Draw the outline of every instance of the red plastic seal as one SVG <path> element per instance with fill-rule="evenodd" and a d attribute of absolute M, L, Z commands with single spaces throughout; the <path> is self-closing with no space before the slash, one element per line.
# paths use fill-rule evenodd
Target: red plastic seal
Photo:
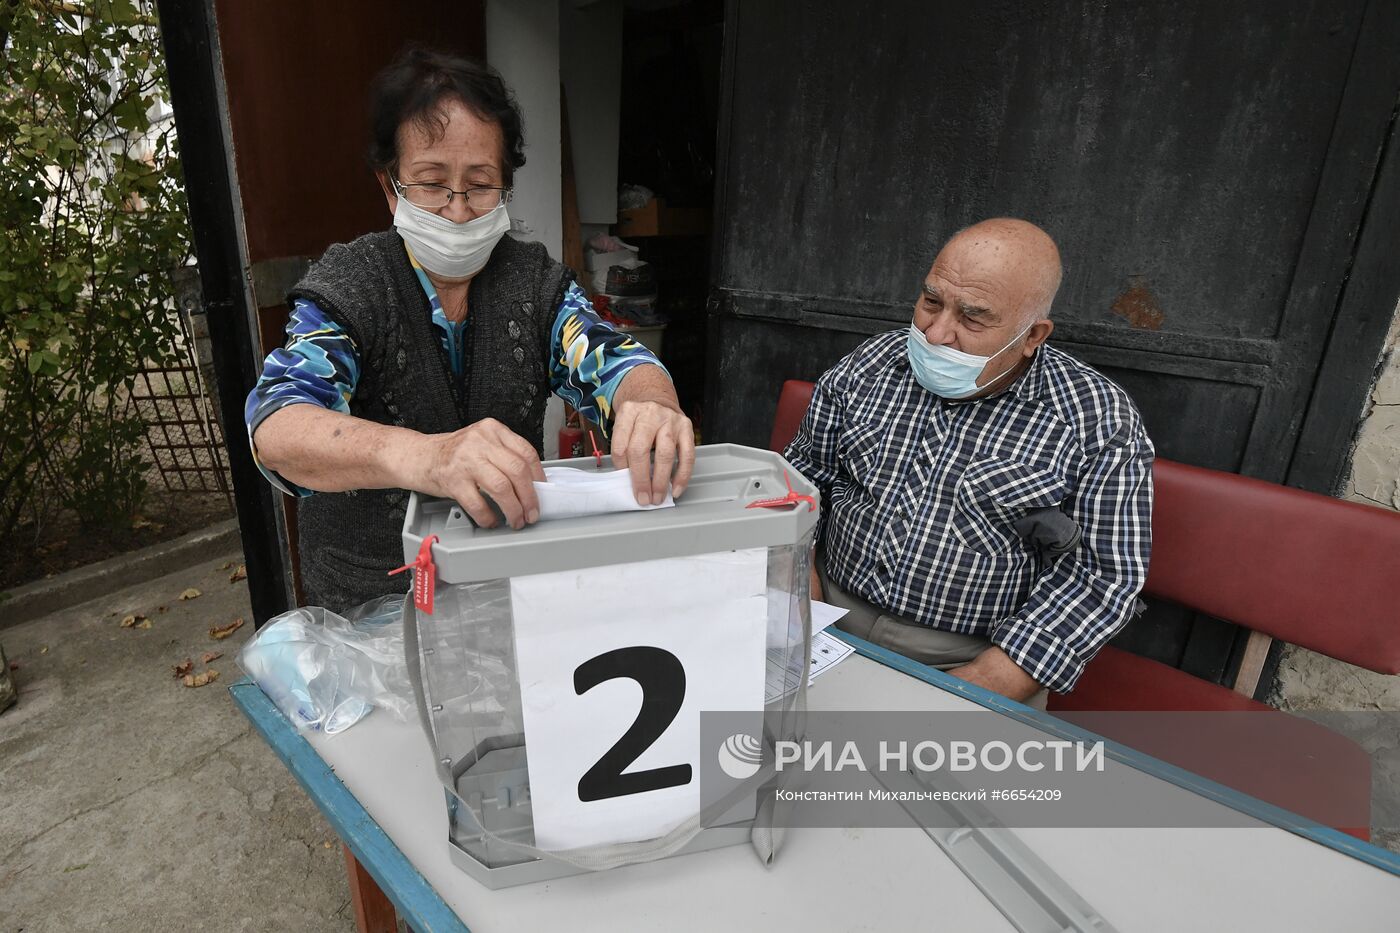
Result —
<path fill-rule="evenodd" d="M 789 493 L 783 497 L 757 500 L 746 505 L 745 508 L 775 508 L 807 502 L 810 512 L 816 509 L 816 500 L 811 496 L 796 493 L 791 486 L 789 474 L 784 470 L 784 478 Z"/>
<path fill-rule="evenodd" d="M 417 610 L 432 615 L 436 576 L 436 569 L 432 557 L 431 548 L 439 540 L 437 535 L 431 535 L 424 540 L 414 562 L 389 571 L 388 575 L 392 576 L 410 569 L 414 570 L 414 600 Z"/>

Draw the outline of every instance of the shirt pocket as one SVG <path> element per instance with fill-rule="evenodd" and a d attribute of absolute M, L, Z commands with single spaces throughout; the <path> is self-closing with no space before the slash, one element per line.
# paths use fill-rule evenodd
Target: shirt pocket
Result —
<path fill-rule="evenodd" d="M 1068 489 L 1065 479 L 1053 470 L 1003 458 L 987 458 L 973 461 L 965 471 L 957 486 L 952 523 L 954 534 L 964 546 L 989 556 L 1005 556 L 1009 553 L 1026 551 L 1028 547 L 1013 527 L 1013 522 L 1033 509 L 1056 507 L 1065 499 Z"/>
<path fill-rule="evenodd" d="M 881 474 L 884 457 L 883 445 L 888 432 L 880 425 L 853 421 L 847 423 L 841 434 L 838 446 L 838 458 L 856 487 L 864 490 L 871 498 L 878 499 L 877 492 L 889 488 Z"/>

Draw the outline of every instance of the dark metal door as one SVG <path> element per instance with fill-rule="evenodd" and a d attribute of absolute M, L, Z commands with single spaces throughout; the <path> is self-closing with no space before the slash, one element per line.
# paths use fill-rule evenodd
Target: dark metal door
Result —
<path fill-rule="evenodd" d="M 869 335 L 907 324 L 916 290 L 940 244 L 959 227 L 1003 213 L 1036 221 L 1058 240 L 1066 263 L 1053 342 L 1113 377 L 1135 397 L 1162 457 L 1330 491 L 1345 460 L 1344 451 L 1313 458 L 1306 472 L 1290 471 L 1320 371 L 1329 352 L 1375 359 L 1394 303 L 1341 320 L 1338 311 L 1400 88 L 1397 3 L 1360 0 L 1190 0 L 1165 6 L 1094 0 L 1062 3 L 734 3 L 729 8 L 706 437 L 762 444 L 783 378 L 813 378 Z M 1227 669 L 1237 638 L 1222 622 L 1158 613 L 1152 624 L 1124 633 L 1129 647 L 1217 680 Z M 1353 387 L 1337 394 L 1356 408 L 1328 414 L 1356 421 L 1362 396 Z"/>

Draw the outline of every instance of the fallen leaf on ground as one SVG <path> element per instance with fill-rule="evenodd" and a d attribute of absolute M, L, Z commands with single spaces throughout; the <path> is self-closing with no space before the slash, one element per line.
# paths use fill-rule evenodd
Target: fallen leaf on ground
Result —
<path fill-rule="evenodd" d="M 151 628 L 153 624 L 150 619 L 143 617 L 141 621 L 136 624 L 134 628 L 146 630 Z"/>
<path fill-rule="evenodd" d="M 189 687 L 201 687 L 213 682 L 218 679 L 220 673 L 216 670 L 207 670 L 197 675 L 193 674 L 186 674 L 183 679 L 184 686 Z"/>
<path fill-rule="evenodd" d="M 233 565 L 233 561 L 227 561 L 220 566 L 216 569 L 222 570 L 226 570 L 230 569 Z"/>
<path fill-rule="evenodd" d="M 203 654 L 201 658 L 201 664 L 206 665 L 222 657 L 224 653 L 210 651 Z"/>
<path fill-rule="evenodd" d="M 120 623 L 121 627 L 126 628 L 131 628 L 136 626 L 139 622 L 146 621 L 148 618 L 140 614 L 131 614 L 124 617 Z"/>
<path fill-rule="evenodd" d="M 39 650 L 40 655 L 49 653 L 49 646 L 42 646 Z M 241 622 L 241 618 L 239 621 Z"/>
<path fill-rule="evenodd" d="M 224 625 L 211 627 L 208 634 L 213 638 L 221 640 L 230 636 L 244 624 L 244 619 L 240 617 Z"/>
<path fill-rule="evenodd" d="M 193 669 L 193 661 L 187 657 L 184 661 L 176 665 L 172 666 L 172 672 L 174 677 L 181 678 L 191 673 Z"/>
<path fill-rule="evenodd" d="M 178 598 L 183 601 L 191 600 L 199 597 L 203 594 L 199 589 L 191 587 L 183 591 Z"/>
<path fill-rule="evenodd" d="M 138 530 L 152 526 L 152 522 L 144 518 L 137 518 L 132 522 L 131 527 L 134 530 Z"/>
<path fill-rule="evenodd" d="M 235 571 L 230 575 L 229 580 L 230 583 L 234 583 L 246 579 L 247 575 L 246 569 L 246 565 L 239 565 Z"/>

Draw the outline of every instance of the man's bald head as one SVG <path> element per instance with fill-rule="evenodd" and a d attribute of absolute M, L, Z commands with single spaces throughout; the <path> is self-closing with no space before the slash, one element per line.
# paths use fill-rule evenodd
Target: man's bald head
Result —
<path fill-rule="evenodd" d="M 975 382 L 978 391 L 970 396 L 964 388 L 946 397 L 961 399 L 997 392 L 1019 377 L 1055 327 L 1048 317 L 1061 277 L 1060 255 L 1052 239 L 1035 225 L 1018 219 L 996 218 L 972 225 L 954 235 L 937 256 L 925 279 L 914 311 L 913 330 L 923 334 L 923 342 L 932 347 L 945 347 L 988 360 Z"/>
<path fill-rule="evenodd" d="M 1025 322 L 1048 317 L 1061 281 L 1062 271 L 1059 251 L 1052 238 L 1034 223 L 1014 218 L 993 218 L 976 223 L 957 232 L 943 248 L 935 262 L 935 269 L 941 264 L 957 267 L 971 281 L 993 285 L 1017 306 L 1012 310 Z"/>

